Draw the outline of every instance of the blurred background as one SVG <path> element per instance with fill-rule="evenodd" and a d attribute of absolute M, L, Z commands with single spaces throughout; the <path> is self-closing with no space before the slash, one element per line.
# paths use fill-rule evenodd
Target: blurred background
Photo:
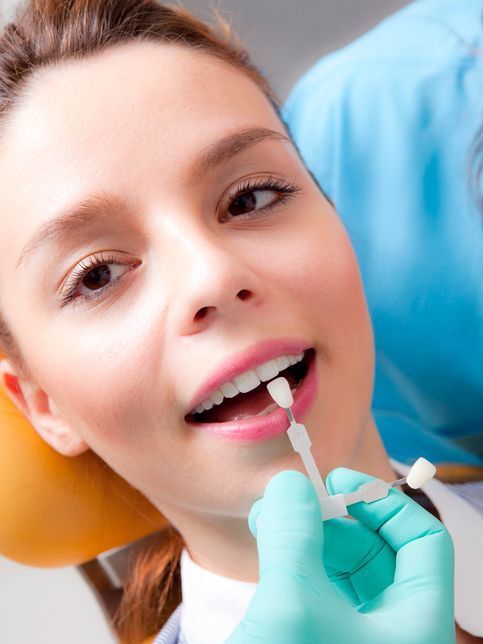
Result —
<path fill-rule="evenodd" d="M 266 75 L 281 99 L 285 99 L 294 82 L 316 61 L 325 54 L 341 47 L 376 24 L 382 19 L 408 3 L 400 0 L 302 0 L 296 2 L 287 0 L 220 0 L 210 2 L 203 0 L 187 0 L 169 3 L 186 7 L 202 19 L 210 22 L 210 6 L 216 6 L 230 22 L 252 55 L 254 62 Z M 80 574 L 73 568 L 43 570 L 20 565 L 0 557 L 0 641 L 4 644 L 26 644 L 34 641 L 38 644 L 101 644 L 114 642 L 97 602 Z M 13 0 L 0 0 L 0 26 L 9 21 L 18 2 Z"/>

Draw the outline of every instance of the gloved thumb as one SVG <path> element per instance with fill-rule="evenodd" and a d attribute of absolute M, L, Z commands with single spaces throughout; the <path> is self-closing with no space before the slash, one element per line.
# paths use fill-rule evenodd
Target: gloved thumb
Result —
<path fill-rule="evenodd" d="M 315 489 L 306 475 L 294 470 L 286 470 L 276 474 L 268 483 L 265 489 L 264 496 L 253 505 L 249 517 L 249 528 L 256 537 L 259 556 L 260 579 L 268 572 L 275 569 L 298 575 L 303 578 L 327 576 L 322 562 L 323 542 L 323 524 L 319 501 Z"/>
<path fill-rule="evenodd" d="M 314 643 L 328 641 L 336 619 L 343 622 L 344 641 L 352 641 L 345 636 L 353 631 L 349 613 L 352 609 L 340 596 L 329 580 L 323 564 L 323 523 L 319 500 L 310 479 L 298 471 L 286 470 L 276 474 L 267 484 L 263 497 L 252 506 L 249 517 L 249 527 L 256 537 L 259 557 L 260 579 L 244 617 L 226 642 L 230 644 L 256 644 L 263 642 L 272 644 Z"/>

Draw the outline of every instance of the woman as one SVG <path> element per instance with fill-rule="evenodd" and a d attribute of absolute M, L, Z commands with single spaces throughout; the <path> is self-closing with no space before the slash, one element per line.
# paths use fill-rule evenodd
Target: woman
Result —
<path fill-rule="evenodd" d="M 150 0 L 30 1 L 2 37 L 0 57 L 1 116 L 0 201 L 3 234 L 0 244 L 0 308 L 2 315 L 2 385 L 45 441 L 68 458 L 91 449 L 162 511 L 175 528 L 173 561 L 185 542 L 184 557 L 205 571 L 250 584 L 258 579 L 258 546 L 246 524 L 249 510 L 276 473 L 303 469 L 274 413 L 267 421 L 241 418 L 264 414 L 271 402 L 263 384 L 252 393 L 236 394 L 248 384 L 238 376 L 275 358 L 288 358 L 281 367 L 295 389 L 309 371 L 314 388 L 301 418 L 311 433 L 312 450 L 323 475 L 340 464 L 388 480 L 396 478 L 370 412 L 374 365 L 373 336 L 356 258 L 339 218 L 304 165 L 279 116 L 278 102 L 263 76 L 251 65 L 245 52 L 180 9 L 163 7 Z M 140 611 L 129 615 L 138 598 L 121 610 L 127 641 L 135 642 L 152 632 Z M 142 579 L 146 614 L 168 590 L 160 585 L 159 562 L 153 561 L 154 582 Z M 301 364 L 288 375 L 287 365 L 301 357 Z"/>

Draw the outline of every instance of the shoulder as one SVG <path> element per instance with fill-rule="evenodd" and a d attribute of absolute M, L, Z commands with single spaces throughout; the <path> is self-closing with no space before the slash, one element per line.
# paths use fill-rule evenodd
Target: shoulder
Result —
<path fill-rule="evenodd" d="M 414 91 L 422 90 L 428 81 L 433 81 L 442 73 L 445 78 L 460 74 L 461 67 L 471 67 L 471 74 L 483 69 L 483 0 L 419 0 L 404 7 L 346 46 L 321 58 L 306 71 L 293 86 L 284 104 L 284 117 L 296 122 L 301 110 L 330 110 L 334 103 L 340 108 L 341 100 L 356 102 L 358 110 L 368 102 L 381 100 L 381 88 L 398 88 L 397 99 L 404 100 L 404 88 Z M 431 89 L 438 91 L 438 84 Z M 378 89 L 373 94 L 371 88 Z"/>
<path fill-rule="evenodd" d="M 281 110 L 281 115 L 298 147 L 302 156 L 332 198 L 337 197 L 341 171 L 347 186 L 347 163 L 365 179 L 365 168 L 370 158 L 369 171 L 374 168 L 376 184 L 380 188 L 381 169 L 375 161 L 380 158 L 383 171 L 394 167 L 395 159 L 391 154 L 391 148 L 405 146 L 419 150 L 422 142 L 438 140 L 449 147 L 448 137 L 458 125 L 453 136 L 463 150 L 471 139 L 481 112 L 481 81 L 483 74 L 483 31 L 481 27 L 483 0 L 419 0 L 408 5 L 345 47 L 321 58 L 306 71 L 293 86 Z M 433 139 L 428 133 L 428 123 L 434 130 Z M 445 136 L 441 137 L 441 127 L 447 127 Z M 401 178 L 397 177 L 397 188 L 401 186 Z M 460 118 L 463 110 L 466 118 Z"/>

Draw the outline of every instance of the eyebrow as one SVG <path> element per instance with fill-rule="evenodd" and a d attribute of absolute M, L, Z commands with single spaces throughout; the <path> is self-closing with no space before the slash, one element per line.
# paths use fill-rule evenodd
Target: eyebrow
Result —
<path fill-rule="evenodd" d="M 44 224 L 36 231 L 23 248 L 17 261 L 16 268 L 20 266 L 27 256 L 42 245 L 51 242 L 56 242 L 76 229 L 82 228 L 95 219 L 109 217 L 123 205 L 115 195 L 103 192 L 91 196 L 72 206 Z M 251 127 L 229 134 L 206 148 L 190 167 L 190 174 L 195 181 L 200 178 L 208 171 L 217 167 L 259 142 L 266 139 L 275 139 L 287 141 L 293 145 L 291 139 L 283 133 L 263 127 Z"/>

